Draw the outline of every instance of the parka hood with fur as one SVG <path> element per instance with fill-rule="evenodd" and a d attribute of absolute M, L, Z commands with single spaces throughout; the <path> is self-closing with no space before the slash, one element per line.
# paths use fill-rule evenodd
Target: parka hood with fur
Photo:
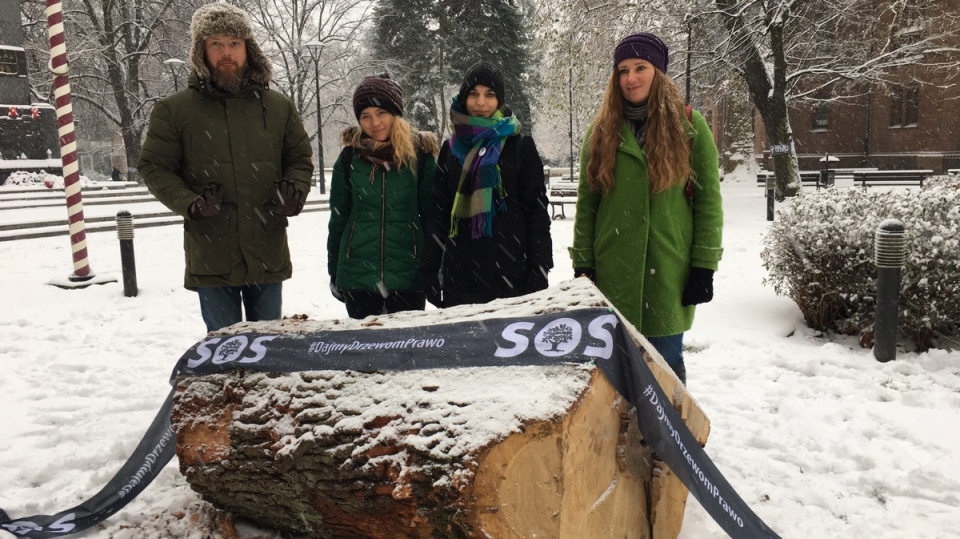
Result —
<path fill-rule="evenodd" d="M 251 22 L 247 14 L 235 6 L 222 2 L 216 2 L 199 7 L 193 16 L 191 24 L 191 47 L 189 59 L 199 79 L 207 85 L 211 79 L 211 74 L 205 60 L 204 40 L 211 35 L 220 35 L 243 38 L 246 42 L 247 62 L 247 79 L 251 82 L 267 88 L 272 77 L 271 63 L 259 46 L 253 34 Z"/>
<path fill-rule="evenodd" d="M 413 131 L 414 146 L 416 153 L 429 153 L 435 157 L 439 154 L 439 145 L 436 136 L 433 132 L 425 131 Z M 355 138 L 361 131 L 360 126 L 350 126 L 343 130 L 341 134 L 341 146 L 352 146 Z"/>

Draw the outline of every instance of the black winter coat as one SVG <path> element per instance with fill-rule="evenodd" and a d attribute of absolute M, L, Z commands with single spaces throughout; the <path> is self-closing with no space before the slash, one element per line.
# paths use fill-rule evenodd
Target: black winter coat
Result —
<path fill-rule="evenodd" d="M 449 238 L 450 217 L 462 167 L 450 149 L 449 140 L 442 145 L 438 159 L 434 191 L 434 210 L 428 220 L 426 242 L 422 265 L 423 274 L 430 301 L 439 307 L 473 303 L 485 303 L 498 298 L 513 297 L 538 291 L 547 287 L 547 273 L 553 266 L 550 220 L 542 162 L 533 139 L 529 136 L 515 135 L 506 140 L 499 161 L 502 182 L 506 195 L 506 212 L 496 212 L 492 221 L 492 237 L 471 239 L 469 219 L 461 219 L 458 237 Z M 430 293 L 431 285 L 436 286 L 439 281 L 442 298 Z"/>

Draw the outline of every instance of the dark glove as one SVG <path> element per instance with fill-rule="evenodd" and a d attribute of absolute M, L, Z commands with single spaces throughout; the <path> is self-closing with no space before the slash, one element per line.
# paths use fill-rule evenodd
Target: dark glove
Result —
<path fill-rule="evenodd" d="M 688 277 L 687 283 L 684 289 L 681 302 L 683 306 L 695 305 L 711 301 L 713 297 L 713 270 L 696 267 L 691 267 Z"/>
<path fill-rule="evenodd" d="M 574 276 L 577 277 L 584 276 L 588 278 L 596 285 L 596 271 L 594 268 L 582 267 L 580 268 L 574 268 Z"/>
<path fill-rule="evenodd" d="M 336 277 L 331 275 L 329 286 L 331 293 L 335 299 L 342 302 L 346 301 L 342 292 L 336 285 Z"/>
<path fill-rule="evenodd" d="M 196 220 L 215 216 L 220 214 L 222 205 L 223 184 L 218 182 L 209 182 L 203 189 L 201 193 L 190 206 L 188 210 L 188 214 L 191 219 Z"/>
<path fill-rule="evenodd" d="M 278 215 L 289 217 L 298 215 L 303 207 L 304 201 L 304 195 L 302 190 L 296 187 L 294 183 L 288 180 L 282 180 L 274 184 L 274 197 L 264 203 L 264 208 L 271 213 Z"/>
<path fill-rule="evenodd" d="M 442 288 L 439 276 L 439 272 L 430 270 L 421 270 L 421 283 L 427 299 L 430 303 L 439 308 L 443 308 L 442 295 Z"/>

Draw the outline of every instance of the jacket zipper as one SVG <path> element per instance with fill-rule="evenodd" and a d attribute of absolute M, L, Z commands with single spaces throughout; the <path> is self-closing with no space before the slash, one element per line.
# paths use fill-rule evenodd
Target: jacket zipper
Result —
<path fill-rule="evenodd" d="M 415 226 L 410 227 L 411 230 L 413 250 L 413 258 L 416 259 L 417 257 L 417 230 Z"/>
<path fill-rule="evenodd" d="M 381 179 L 381 219 L 380 242 L 380 282 L 385 284 L 385 224 L 386 202 L 386 177 L 386 170 L 384 170 Z"/>
<path fill-rule="evenodd" d="M 351 224 L 351 231 L 348 240 L 348 245 L 345 256 L 349 260 L 352 247 L 352 242 L 355 233 L 356 221 Z"/>

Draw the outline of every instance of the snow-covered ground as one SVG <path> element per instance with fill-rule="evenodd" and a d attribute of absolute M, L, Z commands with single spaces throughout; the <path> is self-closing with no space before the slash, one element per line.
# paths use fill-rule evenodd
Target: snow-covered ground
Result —
<path fill-rule="evenodd" d="M 726 215 L 724 259 L 716 276 L 716 298 L 700 308 L 694 328 L 687 335 L 688 387 L 713 423 L 706 451 L 752 509 L 782 537 L 901 539 L 960 537 L 960 351 L 933 350 L 925 354 L 901 353 L 897 360 L 883 365 L 851 337 L 819 336 L 804 326 L 798 308 L 762 284 L 761 239 L 767 227 L 764 194 L 748 172 L 728 174 L 722 186 Z M 66 278 L 72 271 L 70 243 L 66 237 L 0 242 L 0 285 L 4 303 L 0 313 L 0 485 L 0 506 L 13 517 L 54 513 L 86 500 L 103 486 L 133 450 L 169 390 L 170 369 L 185 350 L 205 335 L 195 294 L 182 289 L 182 233 L 177 225 L 136 230 L 135 246 L 140 296 L 126 298 L 120 281 L 79 290 L 64 290 L 45 283 Z M 191 536 L 184 515 L 197 507 L 198 497 L 187 487 L 174 462 L 135 500 L 107 522 L 77 537 L 129 539 Z M 290 240 L 296 273 L 285 285 L 284 312 L 319 318 L 344 318 L 345 308 L 328 294 L 326 271 L 326 212 L 313 212 L 291 219 Z M 120 256 L 115 233 L 88 234 L 90 263 L 96 275 L 121 277 Z M 567 219 L 552 222 L 556 266 L 549 279 L 554 284 L 573 277 L 566 251 L 572 236 L 572 210 Z M 726 537 L 694 499 L 689 500 L 681 539 Z M 61 218 L 63 207 L 30 210 L 37 220 Z"/>

